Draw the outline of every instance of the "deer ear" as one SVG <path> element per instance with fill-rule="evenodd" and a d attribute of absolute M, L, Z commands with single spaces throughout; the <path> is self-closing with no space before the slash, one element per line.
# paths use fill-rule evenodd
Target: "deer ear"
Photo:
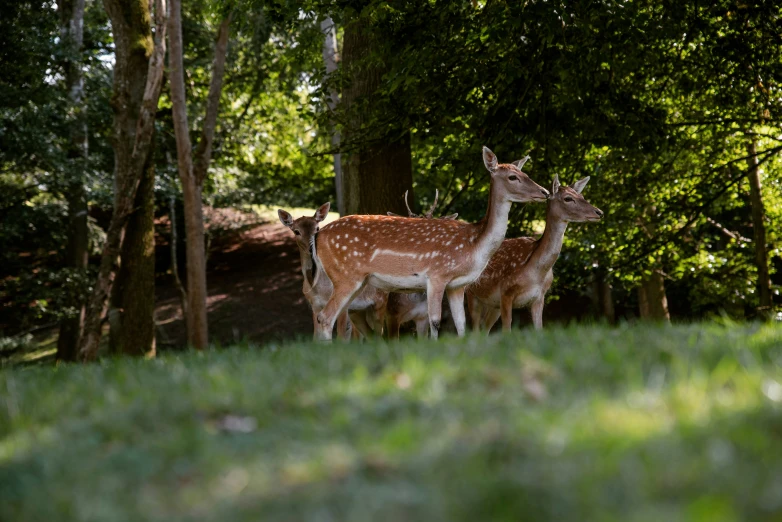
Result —
<path fill-rule="evenodd" d="M 583 190 L 587 184 L 590 179 L 590 175 L 574 183 L 572 187 L 576 192 L 580 194 Z"/>
<path fill-rule="evenodd" d="M 517 167 L 520 170 L 530 158 L 529 154 L 523 158 L 514 162 L 513 161 L 513 165 Z"/>
<path fill-rule="evenodd" d="M 495 154 L 491 150 L 484 146 L 483 149 L 483 157 L 484 163 L 487 169 L 492 173 L 497 169 L 498 162 Z"/>
<path fill-rule="evenodd" d="M 321 222 L 326 218 L 330 208 L 330 202 L 327 202 L 318 209 L 313 216 L 316 222 Z"/>
<path fill-rule="evenodd" d="M 560 187 L 560 183 L 557 174 L 556 173 L 553 181 L 551 195 L 555 195 L 558 191 Z"/>
<path fill-rule="evenodd" d="M 289 228 L 292 226 L 294 220 L 290 213 L 282 209 L 278 209 L 278 216 L 282 224 Z"/>

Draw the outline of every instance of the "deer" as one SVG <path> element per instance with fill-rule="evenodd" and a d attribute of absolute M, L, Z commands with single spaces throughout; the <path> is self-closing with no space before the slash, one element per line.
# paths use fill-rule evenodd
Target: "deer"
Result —
<path fill-rule="evenodd" d="M 600 221 L 604 213 L 589 203 L 581 194 L 589 180 L 588 176 L 574 183 L 572 187 L 560 185 L 559 178 L 555 176 L 547 205 L 546 224 L 543 235 L 537 240 L 527 237 L 506 239 L 481 275 L 467 290 L 467 301 L 474 330 L 484 329 L 489 331 L 501 315 L 503 332 L 511 331 L 512 313 L 513 308 L 530 307 L 534 328 L 541 329 L 545 296 L 553 281 L 553 267 L 561 251 L 564 235 L 569 222 L 589 222 Z"/>
<path fill-rule="evenodd" d="M 458 336 L 463 336 L 465 329 L 464 288 L 479 277 L 491 257 L 499 248 L 506 233 L 510 208 L 513 202 L 545 201 L 550 193 L 530 179 L 521 169 L 530 156 L 511 164 L 499 164 L 495 154 L 484 146 L 483 159 L 490 176 L 490 197 L 486 216 L 478 223 L 465 223 L 454 220 L 428 219 L 373 215 L 352 215 L 343 217 L 323 227 L 317 237 L 316 248 L 323 268 L 334 286 L 334 290 L 325 307 L 318 315 L 317 339 L 330 342 L 335 320 L 367 284 L 387 292 L 426 292 L 431 338 L 438 338 L 443 295 L 446 294 Z"/>
<path fill-rule="evenodd" d="M 326 304 L 333 290 L 333 285 L 323 270 L 315 246 L 320 224 L 326 217 L 330 208 L 330 201 L 317 209 L 312 217 L 301 217 L 295 220 L 286 210 L 278 209 L 278 216 L 282 224 L 292 231 L 299 249 L 303 279 L 303 292 L 313 311 L 313 322 L 315 333 L 317 334 L 317 316 Z M 348 330 L 348 313 L 352 323 L 364 337 L 371 337 L 373 333 L 380 334 L 382 331 L 388 294 L 368 285 L 350 304 L 347 310 L 340 314 L 337 329 L 339 337 L 346 340 L 350 337 Z"/>
<path fill-rule="evenodd" d="M 389 294 L 386 310 L 386 329 L 389 339 L 398 339 L 401 325 L 410 321 L 415 321 L 417 337 L 422 338 L 427 336 L 429 319 L 425 292 L 407 293 L 393 292 Z M 421 215 L 415 214 L 411 209 L 407 200 L 409 191 L 405 191 L 404 198 L 409 218 L 419 218 L 432 219 L 439 197 L 439 190 L 436 189 L 436 195 L 433 203 L 427 212 Z M 455 213 L 437 219 L 455 220 L 459 215 Z M 388 211 L 389 216 L 402 217 Z"/>

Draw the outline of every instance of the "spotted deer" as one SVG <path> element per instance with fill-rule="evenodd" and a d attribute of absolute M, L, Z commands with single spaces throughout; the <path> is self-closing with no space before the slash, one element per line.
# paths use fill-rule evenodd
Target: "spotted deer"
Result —
<path fill-rule="evenodd" d="M 560 253 L 568 222 L 586 222 L 599 221 L 603 215 L 602 211 L 588 203 L 581 194 L 590 178 L 586 177 L 574 183 L 573 187 L 561 186 L 558 177 L 555 176 L 547 209 L 545 231 L 538 241 L 528 237 L 506 239 L 479 278 L 467 288 L 467 299 L 474 330 L 482 328 L 489 331 L 501 315 L 504 332 L 511 329 L 512 309 L 530 306 L 533 323 L 536 329 L 542 328 L 542 315 L 545 296 L 553 282 L 553 267 Z"/>
<path fill-rule="evenodd" d="M 390 292 L 386 312 L 386 328 L 389 339 L 399 339 L 400 326 L 411 321 L 415 322 L 418 339 L 427 336 L 429 327 L 428 306 L 425 292 L 404 293 Z M 432 219 L 439 197 L 439 190 L 436 189 L 436 195 L 433 203 L 427 212 L 419 216 L 412 211 L 407 201 L 408 191 L 405 192 L 404 197 L 408 213 L 408 217 L 413 218 L 419 217 L 428 219 Z M 437 219 L 456 219 L 459 215 L 455 213 Z M 388 212 L 389 216 L 401 217 L 396 214 Z"/>
<path fill-rule="evenodd" d="M 499 164 L 495 155 L 485 146 L 483 152 L 484 163 L 491 175 L 490 199 L 486 216 L 477 223 L 464 223 L 454 220 L 424 219 L 370 215 L 353 215 L 344 217 L 324 227 L 317 238 L 317 251 L 324 269 L 335 288 L 326 306 L 318 315 L 317 338 L 330 341 L 335 320 L 367 284 L 385 291 L 410 292 L 426 290 L 430 332 L 437 339 L 443 294 L 447 293 L 450 309 L 459 336 L 464 335 L 464 287 L 479 277 L 491 257 L 501 245 L 507 228 L 508 214 L 512 202 L 544 201 L 548 196 L 548 191 L 534 182 L 520 170 L 528 157 L 513 164 Z"/>
<path fill-rule="evenodd" d="M 316 241 L 319 231 L 319 224 L 326 218 L 331 204 L 325 202 L 312 217 L 301 217 L 294 220 L 290 213 L 282 209 L 277 210 L 281 222 L 293 232 L 300 254 L 302 273 L 304 277 L 303 292 L 313 311 L 313 324 L 317 335 L 317 314 L 324 308 L 333 290 L 333 285 L 323 270 L 316 248 Z M 340 314 L 337 328 L 339 336 L 343 339 L 350 337 L 347 330 L 347 313 L 349 313 L 351 322 L 364 337 L 382 333 L 386 305 L 388 294 L 375 288 L 367 286 L 353 300 L 347 310 Z"/>

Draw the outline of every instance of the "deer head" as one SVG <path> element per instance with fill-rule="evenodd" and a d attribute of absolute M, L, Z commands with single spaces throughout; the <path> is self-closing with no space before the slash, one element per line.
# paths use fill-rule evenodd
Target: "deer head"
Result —
<path fill-rule="evenodd" d="M 521 169 L 531 157 L 527 156 L 510 164 L 498 164 L 496 155 L 487 147 L 483 147 L 483 158 L 485 166 L 492 176 L 492 182 L 508 202 L 521 202 L 542 201 L 548 199 L 550 193 L 530 179 Z"/>
<path fill-rule="evenodd" d="M 590 179 L 588 176 L 574 183 L 572 187 L 561 185 L 557 175 L 555 175 L 552 187 L 551 196 L 548 204 L 550 211 L 557 217 L 563 221 L 568 222 L 583 222 L 598 221 L 603 217 L 603 212 L 589 203 L 581 194 Z"/>
<path fill-rule="evenodd" d="M 293 231 L 297 244 L 301 250 L 309 251 L 314 242 L 314 238 L 319 230 L 319 223 L 325 219 L 329 211 L 330 205 L 329 201 L 320 207 L 311 218 L 305 216 L 294 220 L 291 214 L 282 209 L 278 209 L 278 216 L 282 224 Z"/>
<path fill-rule="evenodd" d="M 414 213 L 409 206 L 407 199 L 408 191 L 405 192 L 404 196 L 405 202 L 408 212 L 408 217 L 412 218 L 416 218 L 421 217 L 429 219 L 433 218 L 433 213 L 436 207 L 438 200 L 439 194 L 439 190 L 436 189 L 436 196 L 434 202 L 428 212 L 421 216 Z M 455 219 L 458 217 L 458 213 L 454 213 L 443 217 L 439 219 Z M 393 213 L 389 211 L 387 214 L 388 216 L 397 217 L 402 217 L 397 214 Z"/>

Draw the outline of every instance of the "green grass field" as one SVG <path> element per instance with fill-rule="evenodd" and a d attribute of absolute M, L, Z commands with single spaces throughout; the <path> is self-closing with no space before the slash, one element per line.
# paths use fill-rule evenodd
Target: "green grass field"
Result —
<path fill-rule="evenodd" d="M 633 326 L 585 326 L 427 342 L 315 345 L 310 343 L 234 349 L 160 357 L 156 360 L 108 360 L 94 366 L 18 367 L 0 370 L 0 521 L 203 521 L 311 520 L 326 521 L 541 520 L 690 521 L 782 520 L 782 330 L 779 326 L 698 324 L 667 327 Z"/>

